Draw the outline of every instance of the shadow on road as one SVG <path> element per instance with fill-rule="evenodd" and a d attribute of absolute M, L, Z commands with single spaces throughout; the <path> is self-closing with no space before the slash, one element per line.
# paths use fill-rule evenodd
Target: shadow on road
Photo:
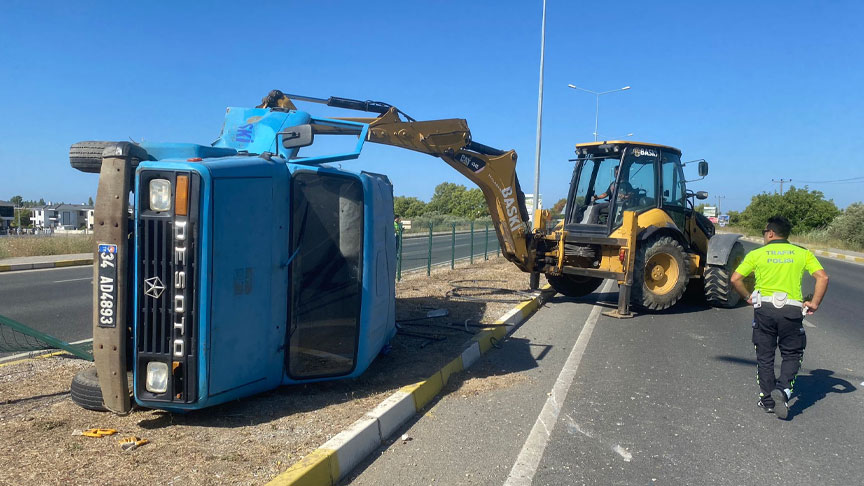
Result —
<path fill-rule="evenodd" d="M 817 402 L 825 398 L 831 393 L 849 393 L 857 390 L 848 380 L 833 376 L 835 371 L 823 369 L 815 369 L 806 374 L 800 374 L 795 378 L 794 389 L 795 401 L 790 404 L 790 418 L 802 413 Z M 756 360 L 730 356 L 714 356 L 715 360 L 756 368 Z"/>
<path fill-rule="evenodd" d="M 799 374 L 794 382 L 795 394 L 797 398 L 795 402 L 790 408 L 790 418 L 802 413 L 808 408 L 831 393 L 836 393 L 840 394 L 855 391 L 856 389 L 851 383 L 843 379 L 833 376 L 834 371 L 823 369 L 817 369 L 811 371 L 809 375 L 803 375 Z"/>

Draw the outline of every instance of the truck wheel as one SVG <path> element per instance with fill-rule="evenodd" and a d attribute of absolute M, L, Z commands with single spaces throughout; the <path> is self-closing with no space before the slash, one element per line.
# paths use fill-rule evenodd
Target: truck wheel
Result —
<path fill-rule="evenodd" d="M 604 279 L 585 276 L 563 274 L 560 276 L 555 276 L 547 274 L 546 278 L 550 285 L 560 294 L 570 297 L 581 297 L 589 294 L 595 291 L 602 283 Z"/>
<path fill-rule="evenodd" d="M 638 248 L 634 267 L 634 278 L 631 299 L 632 303 L 653 310 L 663 310 L 672 306 L 680 300 L 686 291 L 689 278 L 689 257 L 679 242 L 668 236 L 663 236 L 658 238 L 648 240 Z"/>
<path fill-rule="evenodd" d="M 73 402 L 85 409 L 96 411 L 108 411 L 104 404 L 101 389 L 99 384 L 97 371 L 95 366 L 81 370 L 72 379 L 70 390 L 70 395 Z M 132 380 L 131 373 L 127 373 L 127 377 L 131 392 Z"/>
<path fill-rule="evenodd" d="M 83 408 L 96 411 L 108 411 L 104 404 L 95 366 L 80 371 L 72 378 L 70 393 L 72 401 Z"/>
<path fill-rule="evenodd" d="M 731 308 L 736 306 L 740 303 L 741 297 L 731 284 L 731 277 L 735 270 L 744 258 L 746 254 L 744 247 L 740 242 L 735 242 L 724 266 L 707 266 L 705 270 L 704 281 L 704 291 L 706 300 L 711 306 L 727 308 Z"/>
<path fill-rule="evenodd" d="M 102 156 L 104 149 L 108 146 L 117 143 L 108 141 L 83 141 L 73 144 L 70 148 L 69 155 L 70 165 L 74 168 L 80 171 L 90 173 L 101 173 Z M 138 160 L 133 158 L 132 161 L 132 168 L 137 166 Z"/>

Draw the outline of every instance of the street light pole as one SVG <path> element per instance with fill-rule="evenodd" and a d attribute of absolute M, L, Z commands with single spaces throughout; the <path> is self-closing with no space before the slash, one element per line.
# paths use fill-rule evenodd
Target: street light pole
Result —
<path fill-rule="evenodd" d="M 595 120 L 594 141 L 598 141 L 599 119 L 599 97 L 602 95 L 631 89 L 630 85 L 622 88 L 601 92 L 597 92 L 576 86 L 572 84 L 568 84 L 568 87 L 579 90 L 587 92 L 595 95 L 596 102 L 595 113 Z"/>
<path fill-rule="evenodd" d="M 539 209 L 539 186 L 540 168 L 541 146 L 542 121 L 543 85 L 545 42 L 546 0 L 543 0 L 543 8 L 541 28 L 541 46 L 540 67 L 539 82 L 538 105 L 536 137 L 535 169 L 534 190 L 534 199 L 533 210 Z M 528 216 L 533 222 L 533 214 Z"/>

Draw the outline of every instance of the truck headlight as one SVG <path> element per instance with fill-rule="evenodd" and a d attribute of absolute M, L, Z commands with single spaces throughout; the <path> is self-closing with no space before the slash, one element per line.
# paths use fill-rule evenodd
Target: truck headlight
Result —
<path fill-rule="evenodd" d="M 151 361 L 147 364 L 146 387 L 147 391 L 154 393 L 163 393 L 167 391 L 169 374 L 169 369 L 167 363 Z"/>
<path fill-rule="evenodd" d="M 171 182 L 165 179 L 152 179 L 149 184 L 150 209 L 154 211 L 169 211 L 171 208 Z"/>

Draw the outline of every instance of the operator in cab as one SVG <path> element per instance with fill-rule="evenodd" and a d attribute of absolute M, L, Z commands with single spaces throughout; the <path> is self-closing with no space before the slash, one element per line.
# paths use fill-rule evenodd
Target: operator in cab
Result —
<path fill-rule="evenodd" d="M 604 193 L 592 196 L 592 202 L 601 199 L 611 199 L 616 187 L 616 181 L 618 180 L 619 166 L 614 167 L 614 175 L 612 181 Z M 621 182 L 621 189 L 619 192 L 619 199 L 626 199 L 631 191 L 632 193 L 632 186 L 625 180 Z"/>
<path fill-rule="evenodd" d="M 786 419 L 788 415 L 788 402 L 792 394 L 796 376 L 800 368 L 806 343 L 806 336 L 802 321 L 805 315 L 813 314 L 819 307 L 827 289 L 829 277 L 814 255 L 805 248 L 789 243 L 787 239 L 791 231 L 791 225 L 788 219 L 782 216 L 775 216 L 768 219 L 763 234 L 764 245 L 748 253 L 732 275 L 731 281 L 736 291 L 754 307 L 754 317 L 752 325 L 752 341 L 756 349 L 757 365 L 757 378 L 760 389 L 760 399 L 757 405 L 765 411 L 775 413 L 778 418 Z M 801 282 L 805 270 L 816 279 L 814 295 L 806 301 L 802 298 Z M 743 279 L 755 272 L 755 290 L 751 295 L 745 287 Z M 782 360 L 780 376 L 775 379 L 775 352 L 779 345 Z"/>

